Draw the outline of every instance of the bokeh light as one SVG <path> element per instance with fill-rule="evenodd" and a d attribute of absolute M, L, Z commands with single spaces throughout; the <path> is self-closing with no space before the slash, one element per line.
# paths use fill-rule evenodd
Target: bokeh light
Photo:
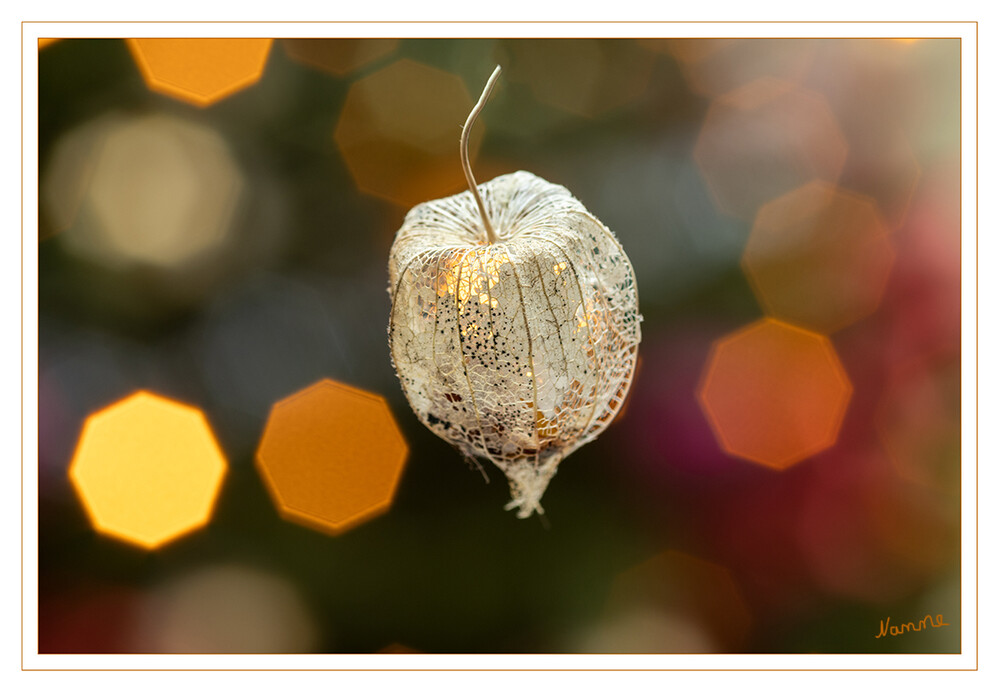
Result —
<path fill-rule="evenodd" d="M 593 118 L 623 107 L 638 100 L 646 94 L 654 63 L 654 56 L 641 49 L 634 41 L 585 39 L 573 40 L 553 39 L 505 40 L 498 57 L 507 79 L 528 84 L 534 96 L 538 100 L 576 115 Z"/>
<path fill-rule="evenodd" d="M 742 265 L 761 303 L 772 316 L 824 333 L 830 334 L 872 313 L 880 302 L 894 257 L 893 247 L 873 200 L 846 192 L 824 181 L 814 181 L 763 206 L 758 214 L 743 255 Z"/>
<path fill-rule="evenodd" d="M 126 40 L 129 48 L 148 86 L 152 90 L 198 106 L 208 106 L 257 82 L 263 74 L 273 39 L 229 38 L 136 38 Z"/>
<path fill-rule="evenodd" d="M 961 651 L 961 497 L 960 429 L 974 413 L 960 403 L 962 325 L 975 317 L 961 308 L 962 202 L 960 103 L 968 41 L 665 39 L 387 39 L 276 39 L 258 82 L 204 108 L 148 87 L 125 39 L 72 39 L 38 50 L 38 113 L 38 647 L 45 653 L 235 652 L 411 653 L 953 653 Z M 508 488 L 483 478 L 411 415 L 392 367 L 386 336 L 386 262 L 392 238 L 412 204 L 466 190 L 457 152 L 461 127 L 487 76 L 499 62 L 504 72 L 471 135 L 476 179 L 523 169 L 565 186 L 614 232 L 634 264 L 644 320 L 640 362 L 626 412 L 599 443 L 582 448 L 543 522 L 519 522 L 500 509 Z M 151 553 L 99 528 L 69 468 L 88 421 L 140 390 L 200 408 L 229 465 L 208 526 Z M 879 618 L 907 619 L 942 612 L 951 627 L 875 640 Z M 341 385 L 309 386 L 325 378 L 357 387 L 343 416 L 324 400 Z M 647 585 L 623 577 L 654 555 Z M 191 61 L 190 75 L 206 79 L 214 61 Z"/>
<path fill-rule="evenodd" d="M 333 534 L 341 533 L 389 510 L 409 450 L 384 399 L 378 396 L 329 380 L 323 380 L 275 404 L 257 453 L 257 467 L 281 515 L 287 519 Z"/>
<path fill-rule="evenodd" d="M 652 51 L 672 56 L 680 64 L 692 63 L 705 59 L 723 49 L 736 43 L 739 39 L 675 39 L 653 38 L 642 38 L 638 39 L 640 45 Z"/>
<path fill-rule="evenodd" d="M 458 76 L 408 59 L 402 59 L 351 84 L 333 136 L 347 166 L 360 190 L 408 208 L 418 203 L 457 192 L 466 184 L 459 160 L 458 141 L 461 129 L 474 102 Z M 474 162 L 484 128 L 481 123 L 470 132 L 469 157 Z"/>
<path fill-rule="evenodd" d="M 156 548 L 208 523 L 226 468 L 226 462 L 202 413 L 197 409 L 145 392 L 139 392 L 90 416 L 85 423 L 69 472 L 70 478 L 96 530 L 148 549 Z"/>
<path fill-rule="evenodd" d="M 284 39 L 282 43 L 287 54 L 295 61 L 318 69 L 339 77 L 345 76 L 394 52 L 398 44 L 398 39 L 365 39 L 326 38 L 322 39 Z"/>
<path fill-rule="evenodd" d="M 241 564 L 219 564 L 181 575 L 158 586 L 146 599 L 138 616 L 133 646 L 137 651 L 147 653 L 238 653 L 312 653 L 318 645 L 317 627 L 307 605 L 291 582 L 273 573 Z"/>
<path fill-rule="evenodd" d="M 123 125 L 124 117 L 116 113 L 110 113 L 85 123 L 63 135 L 55 144 L 41 175 L 40 186 L 40 224 L 39 241 L 63 231 L 74 225 L 90 185 L 107 133 Z"/>
<path fill-rule="evenodd" d="M 959 129 L 942 120 L 936 105 L 952 102 L 960 82 L 935 70 L 942 54 L 956 49 L 957 41 L 935 41 L 914 46 L 900 41 L 857 40 L 825 43 L 807 80 L 808 86 L 824 93 L 849 143 L 850 150 L 841 180 L 844 186 L 875 199 L 890 228 L 899 228 L 906 219 L 910 202 L 922 171 L 920 160 L 931 148 L 920 142 L 921 138 L 947 142 Z M 925 133 L 919 132 L 930 119 L 934 123 Z M 926 118 L 932 110 L 938 117 Z M 920 157 L 915 150 L 922 149 Z"/>
<path fill-rule="evenodd" d="M 691 89 L 702 96 L 714 97 L 726 93 L 760 78 L 769 77 L 781 80 L 790 86 L 799 83 L 809 71 L 816 52 L 816 41 L 809 39 L 672 39 L 653 42 L 647 40 L 644 44 L 658 51 L 666 51 L 679 61 L 685 79 Z"/>
<path fill-rule="evenodd" d="M 698 399 L 722 447 L 731 454 L 777 469 L 784 469 L 835 444 L 852 390 L 852 386 L 830 342 L 823 336 L 767 317 L 722 338 L 713 347 L 698 393 Z"/>
<path fill-rule="evenodd" d="M 960 361 L 956 353 L 944 353 L 924 362 L 917 361 L 899 368 L 889 385 L 879 408 L 876 423 L 886 450 L 899 474 L 908 480 L 954 495 L 959 494 L 961 477 L 961 372 Z"/>
<path fill-rule="evenodd" d="M 607 619 L 582 631 L 569 645 L 569 650 L 583 654 L 682 653 L 702 654 L 723 653 L 713 636 L 697 620 L 672 613 L 665 613 L 650 609 L 639 608 L 631 611 L 614 614 Z"/>
<path fill-rule="evenodd" d="M 817 584 L 829 593 L 863 602 L 885 604 L 894 603 L 917 594 L 931 576 L 940 572 L 956 552 L 955 540 L 958 523 L 943 498 L 917 485 L 900 482 L 883 455 L 862 452 L 836 461 L 849 472 L 827 465 L 820 468 L 802 494 L 799 514 L 794 524 L 800 546 Z"/>
<path fill-rule="evenodd" d="M 925 58 L 937 51 L 956 48 L 958 42 L 944 40 L 918 46 L 909 45 L 903 42 L 872 39 L 854 39 L 846 41 L 821 41 L 811 70 L 805 80 L 807 87 L 823 92 L 848 138 L 863 134 L 865 139 L 876 133 L 886 133 L 899 128 L 908 131 L 913 123 L 930 112 L 921 101 L 928 96 L 940 96 L 940 90 L 932 88 L 932 78 L 924 72 Z M 947 82 L 951 83 L 952 75 L 947 75 Z"/>
<path fill-rule="evenodd" d="M 140 264 L 165 269 L 178 269 L 216 251 L 232 239 L 233 218 L 245 181 L 224 140 L 209 128 L 171 116 L 151 115 L 99 121 L 81 133 L 81 144 L 69 141 L 70 173 L 77 172 L 76 180 L 58 185 L 52 196 L 71 201 L 76 195 L 62 196 L 60 190 L 85 190 L 77 225 L 61 236 L 70 251 L 111 268 Z"/>
<path fill-rule="evenodd" d="M 751 623 L 751 615 L 741 591 L 727 569 L 711 562 L 679 551 L 671 550 L 656 555 L 624 571 L 615 578 L 605 608 L 609 626 L 613 629 L 618 642 L 614 650 L 603 652 L 675 653 L 720 652 L 739 650 L 747 637 Z M 589 644 L 594 647 L 602 642 L 600 636 Z M 609 641 L 605 641 L 604 646 L 615 646 Z"/>
<path fill-rule="evenodd" d="M 721 210 L 744 220 L 752 221 L 761 205 L 814 179 L 836 182 L 843 168 L 847 153 L 847 143 L 823 97 L 815 92 L 799 89 L 779 80 L 763 78 L 727 93 L 714 100 L 705 117 L 693 154 Z"/>
<path fill-rule="evenodd" d="M 890 230 L 898 229 L 904 223 L 921 174 L 921 169 L 904 132 L 899 127 L 891 130 L 858 133 L 849 137 L 850 150 L 841 179 L 841 185 L 848 189 L 868 196 L 876 202 L 880 213 Z"/>
<path fill-rule="evenodd" d="M 929 179 L 925 178 L 915 199 L 909 220 L 894 235 L 897 247 L 896 262 L 885 293 L 883 312 L 888 332 L 884 348 L 887 360 L 900 366 L 959 351 L 961 340 L 962 243 L 960 220 L 960 196 L 956 181 L 958 174 L 955 166 L 946 174 L 936 173 Z"/>

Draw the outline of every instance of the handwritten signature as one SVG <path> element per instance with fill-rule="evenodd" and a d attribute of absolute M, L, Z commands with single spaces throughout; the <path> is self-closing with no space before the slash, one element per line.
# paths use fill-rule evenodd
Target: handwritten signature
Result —
<path fill-rule="evenodd" d="M 880 631 L 874 638 L 880 638 L 888 635 L 895 636 L 908 632 L 920 631 L 927 628 L 927 623 L 934 628 L 949 626 L 950 623 L 943 622 L 943 614 L 938 614 L 934 617 L 928 613 L 926 616 L 917 622 L 910 621 L 899 625 L 892 625 L 890 621 L 890 617 L 880 621 Z"/>

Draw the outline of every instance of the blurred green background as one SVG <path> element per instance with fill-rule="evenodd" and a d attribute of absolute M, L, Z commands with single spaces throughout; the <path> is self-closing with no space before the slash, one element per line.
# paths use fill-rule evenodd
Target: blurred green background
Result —
<path fill-rule="evenodd" d="M 263 73 L 209 105 L 191 103 L 147 82 L 124 39 L 74 39 L 40 47 L 39 412 L 39 649 L 41 653 L 180 652 L 815 652 L 956 652 L 960 650 L 960 42 L 955 39 L 698 40 L 275 40 L 265 48 Z M 503 512 L 509 490 L 496 468 L 489 484 L 412 415 L 392 369 L 386 342 L 388 248 L 410 205 L 463 190 L 457 147 L 461 125 L 496 63 L 505 69 L 473 135 L 473 167 L 479 182 L 522 168 L 566 187 L 617 235 L 634 265 L 644 323 L 639 366 L 626 409 L 604 435 L 567 458 L 544 497 L 547 523 Z M 209 525 L 150 552 L 96 532 L 66 473 L 86 417 L 142 388 L 203 410 L 230 465 Z M 391 510 L 339 536 L 282 521 L 253 463 L 272 404 L 326 377 L 385 397 L 410 450 Z M 786 419 L 720 421 L 697 395 L 715 343 L 766 315 L 825 336 L 853 386 L 843 419 L 820 450 L 780 471 L 723 450 L 727 425 L 751 425 L 767 443 L 792 435 Z M 940 612 L 949 626 L 876 639 L 882 619 L 898 624 Z M 185 69 L 225 80 L 225 70 L 195 62 Z"/>

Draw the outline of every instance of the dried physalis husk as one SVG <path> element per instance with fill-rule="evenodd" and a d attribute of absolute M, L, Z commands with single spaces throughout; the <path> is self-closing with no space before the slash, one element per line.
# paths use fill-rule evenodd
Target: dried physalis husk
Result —
<path fill-rule="evenodd" d="M 539 501 L 563 458 L 601 433 L 618 413 L 631 383 L 640 335 L 637 292 L 632 266 L 615 236 L 564 188 L 521 170 L 477 186 L 484 212 L 470 192 L 421 204 L 410 210 L 391 248 L 389 270 L 392 305 L 389 328 L 390 349 L 397 374 L 412 408 L 426 426 L 471 459 L 488 459 L 506 474 L 513 497 L 507 508 L 517 508 L 520 518 L 543 512 Z"/>

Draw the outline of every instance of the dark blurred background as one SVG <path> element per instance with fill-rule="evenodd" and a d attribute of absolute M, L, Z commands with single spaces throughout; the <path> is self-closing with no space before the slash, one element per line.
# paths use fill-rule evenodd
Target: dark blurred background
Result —
<path fill-rule="evenodd" d="M 39 652 L 210 652 L 956 652 L 960 650 L 960 40 L 727 40 L 273 40 L 243 49 L 200 54 L 190 46 L 75 38 L 40 46 L 39 411 Z M 464 189 L 457 148 L 461 125 L 496 63 L 505 69 L 472 137 L 473 167 L 480 182 L 520 168 L 565 186 L 617 235 L 635 267 L 644 322 L 639 366 L 624 413 L 602 436 L 565 460 L 544 498 L 547 523 L 502 511 L 509 489 L 495 468 L 490 483 L 418 422 L 400 390 L 387 351 L 387 259 L 394 234 L 411 205 Z M 67 473 L 85 418 L 141 389 L 203 410 L 229 465 L 209 525 L 150 551 L 95 531 Z M 325 377 L 384 397 L 410 450 L 390 510 L 335 537 L 280 518 L 253 460 L 273 404 Z M 826 417 L 817 436 L 765 406 L 736 407 L 753 389 Z M 900 623 L 939 613 L 950 626 L 876 638 L 882 619 Z M 783 356 L 749 343 L 742 329 L 765 317 Z M 805 451 L 777 459 L 788 445 Z"/>

